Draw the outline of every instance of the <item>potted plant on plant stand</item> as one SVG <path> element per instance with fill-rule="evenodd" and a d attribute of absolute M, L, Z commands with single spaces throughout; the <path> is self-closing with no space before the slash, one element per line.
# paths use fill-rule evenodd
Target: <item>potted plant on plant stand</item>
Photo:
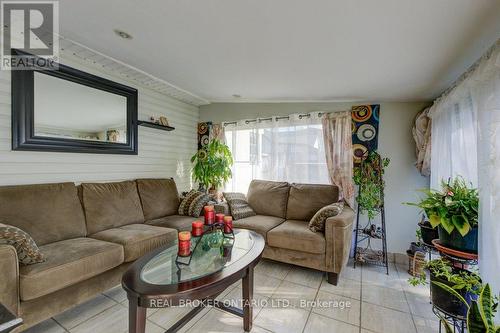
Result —
<path fill-rule="evenodd" d="M 443 259 L 435 259 L 428 262 L 425 267 L 429 269 L 430 275 L 431 299 L 434 306 L 443 311 L 453 315 L 465 317 L 467 313 L 468 306 L 474 300 L 476 300 L 481 287 L 481 279 L 476 273 L 454 267 L 447 261 Z M 410 278 L 408 282 L 412 285 L 426 284 L 426 275 L 424 271 L 420 276 Z M 448 289 L 452 289 L 455 293 L 451 296 Z M 460 297 L 449 297 L 458 295 Z M 461 301 L 465 299 L 465 304 Z"/>
<path fill-rule="evenodd" d="M 233 158 L 228 146 L 217 139 L 212 139 L 207 146 L 201 149 L 191 157 L 191 163 L 193 163 L 192 174 L 193 180 L 198 182 L 200 186 L 200 191 L 203 191 L 214 194 L 227 182 L 232 175 L 231 171 L 231 167 L 233 164 Z"/>
<path fill-rule="evenodd" d="M 447 182 L 442 182 L 442 191 L 430 190 L 422 190 L 427 196 L 418 203 L 406 203 L 423 209 L 429 218 L 429 222 L 433 228 L 438 227 L 439 239 L 443 246 L 466 252 L 477 253 L 478 245 L 478 210 L 479 198 L 477 189 L 468 187 L 464 179 L 461 176 Z"/>
<path fill-rule="evenodd" d="M 437 228 L 432 227 L 431 223 L 426 219 L 424 214 L 422 214 L 422 219 L 418 224 L 419 228 L 420 226 L 420 230 L 421 238 L 423 243 L 428 245 L 432 245 L 432 240 L 440 238 L 439 237 Z"/>

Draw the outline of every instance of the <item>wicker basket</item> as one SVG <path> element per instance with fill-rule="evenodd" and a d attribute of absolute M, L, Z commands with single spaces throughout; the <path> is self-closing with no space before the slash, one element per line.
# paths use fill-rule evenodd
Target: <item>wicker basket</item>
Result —
<path fill-rule="evenodd" d="M 424 269 L 426 264 L 426 258 L 425 260 L 426 254 L 417 250 L 414 254 L 409 251 L 407 251 L 408 259 L 409 257 L 408 272 L 409 274 L 415 277 L 419 277 L 424 273 Z"/>

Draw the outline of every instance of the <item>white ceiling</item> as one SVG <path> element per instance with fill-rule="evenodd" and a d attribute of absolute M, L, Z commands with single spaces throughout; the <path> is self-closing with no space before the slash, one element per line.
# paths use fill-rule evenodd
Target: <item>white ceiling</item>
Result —
<path fill-rule="evenodd" d="M 405 101 L 429 100 L 437 96 L 490 46 L 500 35 L 500 0 L 227 0 L 153 0 L 145 1 L 123 0 L 60 0 L 60 22 L 62 35 L 154 75 L 209 101 Z M 113 29 L 121 29 L 133 35 L 133 40 L 122 40 L 113 33 Z M 239 94 L 243 98 L 236 100 L 232 94 Z"/>

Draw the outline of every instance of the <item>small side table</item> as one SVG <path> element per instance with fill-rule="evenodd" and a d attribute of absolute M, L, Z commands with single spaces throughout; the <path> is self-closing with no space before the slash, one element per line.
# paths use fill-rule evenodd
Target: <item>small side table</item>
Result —
<path fill-rule="evenodd" d="M 18 318 L 12 313 L 2 304 L 0 302 L 0 333 L 6 333 L 10 332 L 15 328 L 19 326 L 24 322 L 21 318 Z"/>

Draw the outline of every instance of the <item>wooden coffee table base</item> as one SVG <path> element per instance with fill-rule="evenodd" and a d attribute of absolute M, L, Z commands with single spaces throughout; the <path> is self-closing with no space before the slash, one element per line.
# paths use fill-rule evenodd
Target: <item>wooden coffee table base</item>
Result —
<path fill-rule="evenodd" d="M 199 306 L 194 308 L 172 326 L 165 333 L 175 333 L 191 320 L 202 310 L 209 304 L 220 309 L 243 318 L 243 323 L 244 331 L 248 332 L 252 329 L 253 307 L 252 309 L 254 274 L 253 271 L 253 266 L 249 266 L 245 271 L 245 274 L 242 278 L 242 301 L 243 307 L 242 309 L 226 305 L 216 300 L 217 294 L 209 298 L 199 299 L 194 298 L 190 300 L 197 300 L 202 301 Z M 129 298 L 129 333 L 145 333 L 147 307 L 139 306 L 137 298 Z"/>

